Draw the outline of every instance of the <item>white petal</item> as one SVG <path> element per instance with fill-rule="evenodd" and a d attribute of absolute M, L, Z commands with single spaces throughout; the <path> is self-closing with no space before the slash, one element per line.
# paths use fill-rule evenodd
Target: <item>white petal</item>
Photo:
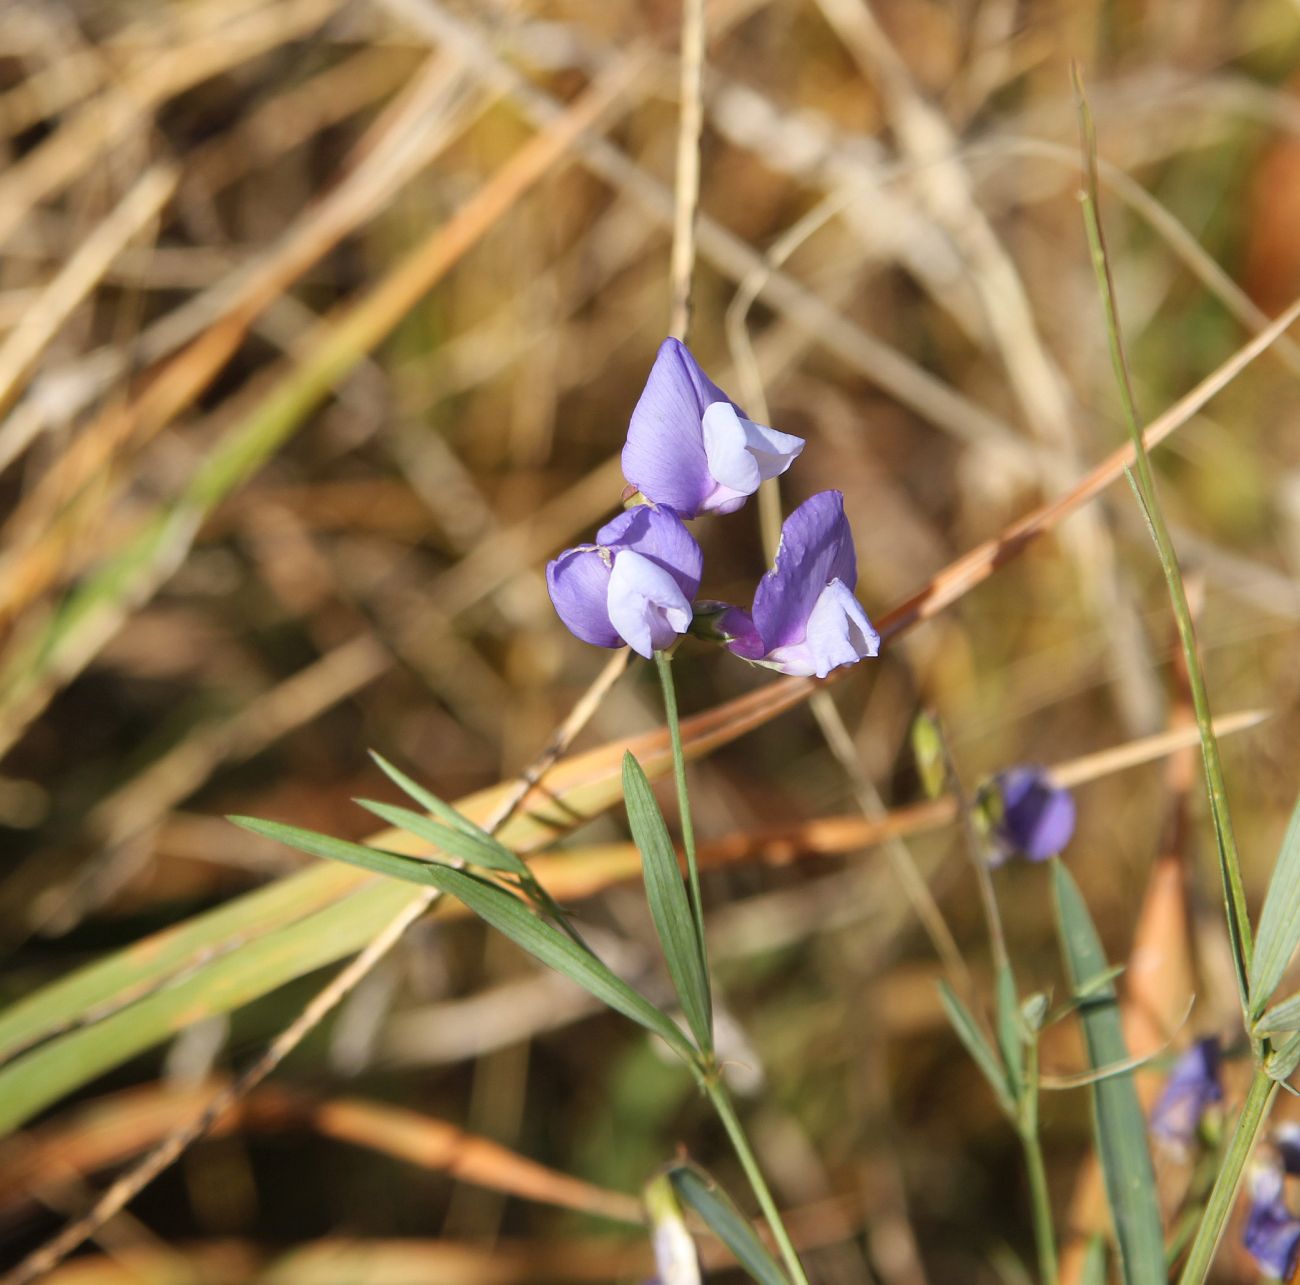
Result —
<path fill-rule="evenodd" d="M 842 581 L 835 579 L 822 591 L 809 618 L 806 639 L 815 667 L 816 677 L 823 678 L 833 669 L 879 653 L 879 637 L 858 600 Z"/>
<path fill-rule="evenodd" d="M 834 669 L 879 654 L 879 637 L 857 599 L 844 583 L 835 578 L 820 594 L 807 622 L 805 636 L 802 641 L 773 649 L 761 662 L 790 675 L 824 678 Z"/>
<path fill-rule="evenodd" d="M 624 549 L 616 555 L 607 590 L 607 606 L 610 622 L 624 641 L 642 656 L 650 658 L 655 650 L 668 647 L 678 634 L 684 633 L 690 626 L 692 615 L 691 604 L 672 575 L 661 566 L 635 551 Z"/>
<path fill-rule="evenodd" d="M 730 403 L 716 401 L 707 407 L 702 418 L 703 441 L 710 475 L 722 486 L 740 495 L 754 494 L 761 481 L 778 476 L 785 471 L 802 450 L 805 444 L 803 439 L 783 433 L 741 417 Z"/>

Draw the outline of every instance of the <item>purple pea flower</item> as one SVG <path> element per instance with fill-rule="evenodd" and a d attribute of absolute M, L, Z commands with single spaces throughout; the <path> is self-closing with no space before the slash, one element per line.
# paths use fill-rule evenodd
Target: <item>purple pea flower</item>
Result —
<path fill-rule="evenodd" d="M 1297 1248 L 1300 1244 L 1300 1221 L 1288 1209 L 1283 1198 L 1283 1172 L 1279 1165 L 1266 1164 L 1254 1169 L 1250 1177 L 1251 1201 L 1243 1234 L 1243 1244 L 1260 1268 L 1271 1276 L 1285 1281 L 1289 1279 L 1296 1262 Z"/>
<path fill-rule="evenodd" d="M 1044 860 L 1061 852 L 1072 837 L 1075 825 L 1075 805 L 1070 792 L 1055 784 L 1044 769 L 1030 765 L 1019 765 L 998 774 L 991 782 L 995 805 L 993 833 L 1001 860 L 1018 853 L 1033 861 Z"/>
<path fill-rule="evenodd" d="M 645 658 L 667 647 L 691 626 L 692 604 L 702 573 L 702 551 L 675 512 L 668 508 L 638 506 L 615 517 L 597 532 L 595 544 L 570 549 L 548 564 L 546 576 L 550 597 L 562 621 L 577 638 L 605 648 L 627 644 Z"/>
<path fill-rule="evenodd" d="M 1191 1145 L 1207 1107 L 1224 1099 L 1220 1078 L 1220 1050 L 1218 1038 L 1211 1037 L 1197 1041 L 1179 1059 L 1151 1113 L 1150 1126 L 1152 1133 L 1160 1140 L 1172 1146 L 1185 1149 Z"/>
<path fill-rule="evenodd" d="M 839 491 L 826 491 L 813 496 L 791 513 L 783 525 L 775 566 L 759 581 L 751 614 L 732 607 L 717 622 L 733 654 L 791 675 L 825 677 L 834 669 L 878 654 L 880 638 L 853 592 L 857 577 L 854 544 Z"/>
<path fill-rule="evenodd" d="M 664 339 L 631 420 L 621 461 L 626 479 L 653 503 L 671 507 L 686 519 L 704 512 L 730 513 L 740 508 L 762 481 L 782 474 L 805 447 L 804 440 L 750 421 L 705 374 L 689 351 L 678 339 Z"/>

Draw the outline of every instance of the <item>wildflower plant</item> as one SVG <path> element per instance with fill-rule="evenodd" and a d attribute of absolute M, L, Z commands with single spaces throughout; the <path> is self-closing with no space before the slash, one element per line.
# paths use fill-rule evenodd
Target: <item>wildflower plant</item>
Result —
<path fill-rule="evenodd" d="M 670 338 L 663 342 L 631 420 L 623 459 L 634 503 L 596 531 L 593 541 L 561 552 L 547 567 L 547 586 L 558 617 L 578 640 L 604 648 L 626 647 L 657 665 L 671 740 L 686 867 L 684 882 L 667 825 L 642 766 L 630 752 L 622 760 L 622 787 L 629 828 L 640 853 L 649 908 L 684 1021 L 684 1028 L 604 965 L 517 854 L 382 759 L 376 760 L 393 781 L 432 815 L 364 800 L 362 806 L 433 845 L 437 856 L 419 859 L 252 818 L 235 818 L 244 827 L 311 853 L 431 887 L 452 896 L 530 953 L 662 1039 L 682 1059 L 714 1106 L 776 1240 L 784 1266 L 778 1267 L 727 1199 L 693 1167 L 671 1170 L 671 1187 L 652 1185 L 650 1202 L 660 1260 L 684 1255 L 669 1191 L 696 1209 L 759 1281 L 806 1285 L 806 1276 L 729 1096 L 715 1052 L 712 986 L 705 939 L 704 914 L 671 657 L 682 636 L 692 631 L 740 658 L 787 674 L 820 677 L 879 653 L 880 638 L 853 592 L 857 581 L 856 553 L 840 493 L 815 494 L 789 515 L 773 567 L 758 582 L 750 610 L 697 597 L 705 572 L 701 548 L 685 523 L 703 515 L 725 516 L 736 512 L 763 482 L 783 473 L 804 449 L 803 440 L 754 423 L 707 377 L 685 345 Z"/>

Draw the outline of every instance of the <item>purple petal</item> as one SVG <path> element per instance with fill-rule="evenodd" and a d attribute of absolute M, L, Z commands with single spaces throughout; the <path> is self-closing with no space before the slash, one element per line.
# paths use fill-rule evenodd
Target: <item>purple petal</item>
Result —
<path fill-rule="evenodd" d="M 727 402 L 726 396 L 707 377 L 687 349 L 676 339 L 666 339 L 661 345 L 646 384 L 631 417 L 627 441 L 622 454 L 623 475 L 651 501 L 671 507 L 687 518 L 697 516 L 716 485 L 709 471 L 700 424 L 705 410 L 713 402 Z"/>
<path fill-rule="evenodd" d="M 1180 1058 L 1168 1080 L 1151 1114 L 1150 1125 L 1152 1133 L 1163 1141 L 1177 1147 L 1186 1148 L 1193 1142 L 1205 1111 L 1212 1104 L 1222 1100 L 1223 1092 L 1219 1080 L 1220 1049 L 1217 1038 L 1211 1037 L 1196 1042 Z"/>
<path fill-rule="evenodd" d="M 678 515 L 671 508 L 639 505 L 614 518 L 597 532 L 597 543 L 615 553 L 623 549 L 630 549 L 662 567 L 673 576 L 687 600 L 693 600 L 698 590 L 703 568 L 703 556 L 699 546 Z"/>
<path fill-rule="evenodd" d="M 1001 797 L 1001 817 L 997 837 L 1004 847 L 1036 861 L 1056 855 L 1065 848 L 1073 834 L 1076 816 L 1074 800 L 1068 791 L 1055 785 L 1043 769 L 1032 766 L 1017 766 L 998 775 L 993 782 Z"/>
<path fill-rule="evenodd" d="M 811 497 L 790 514 L 783 525 L 775 567 L 762 578 L 756 591 L 752 616 L 769 652 L 804 641 L 811 616 L 823 592 L 833 580 L 839 580 L 850 592 L 856 585 L 856 562 L 851 531 L 844 514 L 842 493 L 828 490 Z"/>
<path fill-rule="evenodd" d="M 604 647 L 617 647 L 623 643 L 610 621 L 606 604 L 612 561 L 608 554 L 591 545 L 567 550 L 547 565 L 546 575 L 548 590 L 557 613 L 570 632 L 583 641 Z"/>
<path fill-rule="evenodd" d="M 880 639 L 860 604 L 849 589 L 840 580 L 834 580 L 822 592 L 809 618 L 806 636 L 802 642 L 774 649 L 763 658 L 763 663 L 791 675 L 825 678 L 832 670 L 878 654 Z"/>
<path fill-rule="evenodd" d="M 1300 1222 L 1291 1213 L 1283 1200 L 1283 1178 L 1280 1169 L 1265 1165 L 1251 1174 L 1251 1202 L 1243 1234 L 1243 1244 L 1261 1268 L 1272 1276 L 1284 1280 L 1289 1279 L 1297 1257 L 1297 1249 L 1300 1244 Z"/>
<path fill-rule="evenodd" d="M 616 554 L 607 592 L 608 619 L 625 642 L 648 660 L 655 650 L 661 650 L 671 645 L 691 625 L 692 611 L 690 602 L 671 571 L 632 549 L 624 549 Z"/>

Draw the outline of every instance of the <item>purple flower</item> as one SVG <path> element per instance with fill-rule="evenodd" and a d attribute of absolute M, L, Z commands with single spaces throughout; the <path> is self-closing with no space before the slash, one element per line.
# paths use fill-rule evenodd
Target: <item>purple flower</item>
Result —
<path fill-rule="evenodd" d="M 1160 1140 L 1180 1148 L 1188 1148 L 1194 1139 L 1202 1117 L 1209 1106 L 1222 1100 L 1223 1096 L 1219 1073 L 1220 1051 L 1218 1038 L 1211 1037 L 1197 1041 L 1179 1059 L 1152 1111 L 1150 1122 L 1151 1131 Z"/>
<path fill-rule="evenodd" d="M 692 624 L 692 600 L 698 588 L 702 569 L 702 551 L 672 509 L 638 506 L 617 516 L 597 532 L 596 543 L 567 550 L 547 566 L 547 582 L 552 602 L 565 625 L 581 640 L 606 648 L 627 644 L 647 659 L 670 644 Z"/>
<path fill-rule="evenodd" d="M 741 507 L 762 481 L 782 474 L 803 449 L 804 440 L 752 422 L 704 373 L 687 348 L 671 337 L 662 342 L 645 387 L 633 413 L 622 457 L 624 475 L 650 502 L 670 506 L 687 519 L 704 512 L 730 513 Z"/>
<path fill-rule="evenodd" d="M 1069 792 L 1054 783 L 1043 768 L 1021 764 L 997 775 L 992 782 L 994 821 L 993 832 L 1003 859 L 1016 853 L 1038 862 L 1057 854 L 1068 844 L 1075 828 L 1075 804 Z"/>
<path fill-rule="evenodd" d="M 824 677 L 834 669 L 878 654 L 880 638 L 853 593 L 857 577 L 854 544 L 839 491 L 826 491 L 813 496 L 792 512 L 783 525 L 775 566 L 759 581 L 751 614 L 734 607 L 719 619 L 719 627 L 729 637 L 728 648 L 740 657 L 794 675 Z"/>
<path fill-rule="evenodd" d="M 1277 1124 L 1272 1131 L 1271 1140 L 1287 1174 L 1294 1175 L 1300 1174 L 1300 1125 L 1293 1121 L 1288 1121 Z"/>
<path fill-rule="evenodd" d="M 1251 1201 L 1243 1234 L 1243 1245 L 1261 1268 L 1271 1276 L 1284 1280 L 1288 1280 L 1297 1259 L 1297 1246 L 1300 1242 L 1300 1220 L 1293 1216 L 1283 1200 L 1283 1174 L 1280 1166 L 1264 1165 L 1253 1170 L 1250 1179 Z"/>

